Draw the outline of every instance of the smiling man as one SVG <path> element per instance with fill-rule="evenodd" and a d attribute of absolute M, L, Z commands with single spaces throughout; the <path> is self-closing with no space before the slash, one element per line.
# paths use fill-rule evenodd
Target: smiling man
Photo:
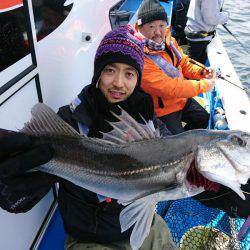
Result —
<path fill-rule="evenodd" d="M 131 95 L 134 90 L 137 83 L 138 76 L 138 72 L 136 69 L 129 65 L 121 63 L 111 63 L 113 64 L 108 64 L 103 70 L 98 84 L 101 91 L 109 102 L 112 103 L 116 103 L 122 101 L 126 99 Z"/>
<path fill-rule="evenodd" d="M 90 249 L 94 250 L 107 249 L 111 250 L 124 249 L 131 250 L 129 239 L 132 229 L 122 232 L 119 219 L 120 213 L 124 207 L 115 200 L 105 197 L 82 188 L 62 179 L 58 179 L 42 172 L 24 172 L 49 161 L 53 156 L 54 152 L 46 144 L 39 147 L 32 144 L 32 140 L 23 134 L 0 130 L 0 207 L 10 212 L 15 213 L 25 212 L 31 209 L 50 189 L 54 182 L 59 182 L 58 204 L 68 238 L 65 244 L 65 250 L 83 250 Z M 102 132 L 108 132 L 113 129 L 108 122 L 116 120 L 110 111 L 120 114 L 120 106 L 139 122 L 143 122 L 141 116 L 147 121 L 155 119 L 152 97 L 140 90 L 141 76 L 144 62 L 143 43 L 134 36 L 135 30 L 130 25 L 110 32 L 102 39 L 101 43 L 97 49 L 94 64 L 94 72 L 91 84 L 85 86 L 77 98 L 73 100 L 71 104 L 60 108 L 58 114 L 71 126 L 77 131 L 90 137 L 97 137 L 102 138 Z M 145 250 L 155 250 L 176 249 L 175 245 L 165 222 L 159 215 L 155 215 L 150 232 L 140 249 Z"/>
<path fill-rule="evenodd" d="M 206 128 L 208 123 L 209 115 L 205 109 L 197 102 L 192 97 L 213 89 L 215 82 L 212 72 L 205 71 L 200 67 L 195 65 L 190 62 L 188 56 L 184 54 L 182 50 L 178 45 L 176 41 L 171 35 L 171 28 L 167 24 L 168 20 L 166 11 L 160 4 L 158 0 L 144 0 L 140 7 L 138 14 L 137 26 L 140 32 L 145 38 L 145 62 L 142 80 L 142 89 L 153 97 L 155 110 L 157 115 L 166 125 L 171 132 L 175 134 L 191 129 L 202 128 Z M 182 122 L 187 123 L 183 129 Z"/>

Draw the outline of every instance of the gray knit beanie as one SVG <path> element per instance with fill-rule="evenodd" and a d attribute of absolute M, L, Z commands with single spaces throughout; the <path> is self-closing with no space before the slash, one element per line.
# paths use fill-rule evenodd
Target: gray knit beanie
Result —
<path fill-rule="evenodd" d="M 137 24 L 140 26 L 152 21 L 159 20 L 169 21 L 168 20 L 167 14 L 163 6 L 161 6 L 159 0 L 144 0 L 140 7 L 140 8 L 138 12 L 138 17 Z"/>

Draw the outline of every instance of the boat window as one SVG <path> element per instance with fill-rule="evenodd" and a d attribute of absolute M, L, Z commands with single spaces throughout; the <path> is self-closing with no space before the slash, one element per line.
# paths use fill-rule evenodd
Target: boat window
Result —
<path fill-rule="evenodd" d="M 121 16 L 121 11 L 119 10 L 121 6 L 125 1 L 126 0 L 121 0 L 123 1 L 120 1 L 114 6 L 110 9 L 109 16 L 110 20 L 111 28 L 114 29 L 118 26 L 120 25 L 120 20 L 122 20 L 118 17 Z"/>
<path fill-rule="evenodd" d="M 124 25 L 128 23 L 130 19 L 130 12 L 122 9 L 122 7 L 126 1 L 127 0 L 121 0 L 123 1 L 119 1 L 115 6 L 111 8 L 109 14 L 111 26 L 112 29 L 114 29 L 119 26 L 122 25 Z"/>
<path fill-rule="evenodd" d="M 11 5 L 7 6 L 8 1 L 0 5 L 0 72 L 12 65 L 25 56 L 30 53 L 30 46 L 28 41 L 27 30 L 27 22 L 25 19 L 25 12 L 22 1 L 19 1 L 18 5 Z"/>
<path fill-rule="evenodd" d="M 64 6 L 65 0 L 32 0 L 33 9 L 35 22 L 36 33 L 37 37 L 37 41 L 39 41 L 48 35 L 56 29 L 65 19 L 68 15 L 70 11 L 72 8 L 73 4 L 70 4 L 66 6 Z"/>
<path fill-rule="evenodd" d="M 133 22 L 133 20 L 137 11 L 142 1 L 143 0 L 123 0 L 121 1 L 120 1 L 113 7 L 110 10 L 109 17 L 110 15 L 110 21 L 112 29 L 113 29 L 121 25 L 125 25 L 125 24 Z"/>

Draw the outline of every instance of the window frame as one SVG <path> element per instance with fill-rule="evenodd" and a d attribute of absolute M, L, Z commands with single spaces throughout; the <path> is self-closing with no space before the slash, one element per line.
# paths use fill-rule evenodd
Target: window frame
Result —
<path fill-rule="evenodd" d="M 19 63 L 23 63 L 25 57 L 30 56 L 31 58 L 31 64 L 26 67 L 20 72 L 17 74 L 13 74 L 13 76 L 11 76 L 10 80 L 6 80 L 8 81 L 2 84 L 0 84 L 0 95 L 2 94 L 10 88 L 27 75 L 36 68 L 37 68 L 37 62 L 36 58 L 35 51 L 33 36 L 31 22 L 32 15 L 31 17 L 28 4 L 28 0 L 23 0 L 24 15 L 24 19 L 27 29 L 27 36 L 29 44 L 30 53 L 29 53 L 25 56 L 2 71 L 0 73 L 1 74 L 5 72 L 7 69 L 7 72 L 9 68 L 14 67 Z"/>

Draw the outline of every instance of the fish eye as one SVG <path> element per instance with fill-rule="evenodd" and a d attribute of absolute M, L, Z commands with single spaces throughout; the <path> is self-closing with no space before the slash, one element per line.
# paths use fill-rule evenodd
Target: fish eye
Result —
<path fill-rule="evenodd" d="M 240 137 L 235 135 L 234 135 L 232 136 L 231 137 L 231 141 L 236 144 L 242 147 L 246 146 L 246 141 Z"/>

